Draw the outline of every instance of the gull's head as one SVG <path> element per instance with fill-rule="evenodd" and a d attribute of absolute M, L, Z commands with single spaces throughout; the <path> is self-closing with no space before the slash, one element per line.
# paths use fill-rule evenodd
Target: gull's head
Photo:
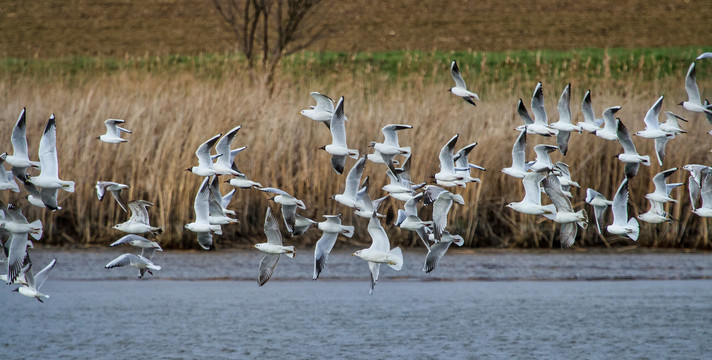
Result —
<path fill-rule="evenodd" d="M 446 91 L 451 92 L 452 92 L 452 89 L 454 88 L 451 88 Z"/>
<path fill-rule="evenodd" d="M 357 251 L 353 253 L 352 252 L 352 256 L 356 256 L 360 257 L 361 256 L 362 250 L 359 250 Z"/>
<path fill-rule="evenodd" d="M 326 149 L 326 145 L 321 147 L 320 147 L 317 149 L 326 150 L 325 147 Z"/>
<path fill-rule="evenodd" d="M 263 244 L 259 243 L 261 244 L 255 244 L 254 246 L 255 248 L 260 249 L 263 247 Z"/>
<path fill-rule="evenodd" d="M 187 168 L 183 171 L 192 171 L 192 168 Z"/>
<path fill-rule="evenodd" d="M 681 102 L 676 105 L 683 106 L 684 106 L 683 103 L 685 102 Z"/>
<path fill-rule="evenodd" d="M 511 202 L 507 204 L 506 207 L 513 208 L 514 208 L 513 203 L 511 203 Z"/>
<path fill-rule="evenodd" d="M 18 292 L 19 294 L 19 287 L 14 289 L 13 288 L 12 292 Z"/>
<path fill-rule="evenodd" d="M 371 141 L 369 145 L 367 146 L 370 147 L 375 147 L 376 142 L 375 141 Z"/>

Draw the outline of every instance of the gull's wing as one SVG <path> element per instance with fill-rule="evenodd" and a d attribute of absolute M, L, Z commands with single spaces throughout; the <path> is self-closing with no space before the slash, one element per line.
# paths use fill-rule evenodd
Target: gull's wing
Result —
<path fill-rule="evenodd" d="M 430 247 L 424 264 L 423 271 L 427 273 L 431 272 L 437 265 L 439 261 L 446 252 L 452 243 L 451 241 L 441 241 L 437 242 Z"/>
<path fill-rule="evenodd" d="M 152 206 L 153 204 L 149 202 L 142 200 L 133 200 L 128 203 L 128 206 L 131 212 L 131 215 L 129 221 L 149 225 L 149 221 L 147 209 L 147 206 Z"/>
<path fill-rule="evenodd" d="M 345 128 L 344 103 L 344 97 L 342 96 L 339 100 L 337 104 L 334 112 L 331 119 L 331 125 L 330 129 L 332 136 L 332 144 L 347 147 L 346 142 Z"/>
<path fill-rule="evenodd" d="M 210 231 L 206 232 L 200 232 L 196 233 L 197 235 L 197 240 L 202 249 L 208 250 L 212 249 L 213 245 L 212 235 Z"/>
<path fill-rule="evenodd" d="M 37 290 L 39 290 L 42 286 L 46 280 L 50 271 L 53 269 L 56 264 L 56 259 L 53 259 L 47 266 L 38 273 L 34 275 L 34 280 L 35 286 L 33 287 Z"/>
<path fill-rule="evenodd" d="M 620 106 L 613 106 L 615 107 L 610 107 L 604 110 L 603 115 L 604 123 L 604 127 L 605 129 L 609 129 L 611 131 L 616 131 L 615 129 L 617 128 L 616 119 L 613 115 L 618 112 L 621 108 Z"/>
<path fill-rule="evenodd" d="M 693 210 L 697 209 L 697 204 L 700 198 L 700 187 L 696 180 L 695 181 L 694 176 L 690 175 L 688 182 L 690 201 Z"/>
<path fill-rule="evenodd" d="M 597 229 L 600 235 L 601 234 L 602 234 L 600 225 L 603 219 L 603 215 L 606 210 L 608 206 L 603 205 L 605 206 L 594 206 L 594 213 L 596 221 Z"/>
<path fill-rule="evenodd" d="M 150 242 L 146 239 L 138 235 L 133 234 L 129 234 L 124 236 L 113 243 L 109 245 L 111 246 L 111 247 L 120 245 L 129 244 L 133 241 L 137 240 L 143 242 Z"/>
<path fill-rule="evenodd" d="M 557 145 L 559 149 L 563 155 L 567 155 L 566 154 L 568 150 L 568 144 L 570 137 L 570 131 L 568 131 L 558 130 L 557 137 Z"/>
<path fill-rule="evenodd" d="M 236 189 L 233 189 L 225 195 L 220 199 L 220 203 L 222 207 L 224 209 L 228 207 L 236 191 Z"/>
<path fill-rule="evenodd" d="M 333 247 L 338 236 L 338 233 L 326 233 L 326 232 L 322 234 L 322 236 L 317 242 L 315 248 L 314 269 L 313 278 L 315 281 L 326 266 L 327 259 Z"/>
<path fill-rule="evenodd" d="M 560 182 L 556 176 L 550 173 L 543 181 L 544 189 L 546 193 L 549 197 L 556 208 L 558 212 L 573 212 L 573 208 L 571 203 L 567 196 L 563 193 Z"/>
<path fill-rule="evenodd" d="M 369 294 L 372 294 L 375 286 L 377 282 L 379 275 L 380 263 L 377 263 L 369 261 L 368 263 L 371 276 L 371 284 Z"/>
<path fill-rule="evenodd" d="M 355 198 L 359 187 L 360 180 L 362 176 L 365 166 L 366 157 L 364 154 L 351 169 L 348 173 L 346 179 L 345 184 L 345 188 L 343 194 L 348 197 Z"/>
<path fill-rule="evenodd" d="M 98 181 L 95 186 L 96 192 L 97 192 L 97 196 L 100 201 L 102 201 L 104 196 L 105 196 L 106 189 L 111 183 L 112 182 Z"/>
<path fill-rule="evenodd" d="M 411 129 L 413 127 L 409 125 L 394 124 L 390 124 L 382 127 L 382 132 L 384 135 L 385 141 L 384 139 L 384 144 L 399 147 L 398 135 L 396 131 L 407 129 Z"/>
<path fill-rule="evenodd" d="M 594 112 L 592 106 L 591 98 L 591 94 L 590 88 L 586 93 L 582 102 L 582 111 L 584 118 L 584 122 L 591 124 L 596 125 L 595 117 Z"/>
<path fill-rule="evenodd" d="M 456 86 L 463 89 L 467 89 L 466 85 L 460 73 L 459 67 L 458 66 L 455 60 L 454 59 L 451 63 L 451 74 Z"/>
<path fill-rule="evenodd" d="M 440 163 L 440 167 L 441 171 L 450 173 L 454 173 L 454 162 L 453 158 L 455 147 L 459 134 L 455 134 L 441 150 L 439 156 Z"/>
<path fill-rule="evenodd" d="M 405 203 L 404 208 L 407 215 L 417 215 L 418 210 L 417 205 L 423 197 L 424 193 L 420 193 L 412 197 Z"/>
<path fill-rule="evenodd" d="M 194 200 L 194 209 L 196 218 L 196 222 L 201 223 L 209 223 L 209 177 L 205 177 L 198 191 Z"/>
<path fill-rule="evenodd" d="M 692 62 L 688 70 L 685 80 L 685 89 L 687 93 L 688 97 L 688 101 L 692 102 L 696 104 L 701 104 L 701 99 L 696 81 L 696 77 L 695 62 Z"/>
<path fill-rule="evenodd" d="M 424 192 L 425 196 L 423 200 L 425 206 L 428 206 L 436 201 L 442 193 L 446 192 L 448 191 L 440 187 L 433 185 L 427 185 Z"/>
<path fill-rule="evenodd" d="M 703 176 L 701 180 L 700 190 L 700 195 L 702 199 L 702 207 L 707 208 L 712 208 L 712 171 L 705 169 L 703 172 Z"/>
<path fill-rule="evenodd" d="M 14 155 L 28 157 L 28 146 L 26 138 L 26 108 L 23 107 L 23 109 L 13 129 L 11 137 L 11 142 L 13 147 Z"/>
<path fill-rule="evenodd" d="M 659 115 L 662 105 L 663 96 L 660 96 L 656 102 L 652 106 L 648 111 L 644 119 L 644 122 L 646 126 L 646 129 L 651 129 L 658 130 L 660 129 L 659 122 L 659 118 L 658 120 Z"/>
<path fill-rule="evenodd" d="M 347 156 L 342 156 L 332 155 L 331 160 L 331 164 L 336 173 L 340 175 L 343 173 L 345 167 L 346 157 Z"/>
<path fill-rule="evenodd" d="M 390 250 L 390 244 L 389 240 L 385 231 L 381 225 L 378 218 L 375 213 L 370 218 L 367 230 L 372 239 L 372 244 L 369 249 L 377 250 L 386 253 Z"/>
<path fill-rule="evenodd" d="M 326 218 L 325 223 L 340 225 L 342 224 L 341 219 L 341 214 L 337 214 L 339 215 L 323 215 L 324 218 Z"/>
<path fill-rule="evenodd" d="M 558 103 L 557 109 L 559 114 L 559 122 L 568 124 L 572 124 L 572 120 L 571 115 L 570 106 L 571 90 L 570 92 L 571 84 L 569 83 L 565 88 L 562 93 Z"/>
<path fill-rule="evenodd" d="M 314 110 L 318 110 L 330 112 L 334 113 L 334 104 L 332 99 L 327 96 L 322 94 L 318 92 L 311 92 L 310 95 L 316 102 L 316 106 L 315 106 Z"/>
<path fill-rule="evenodd" d="M 574 222 L 569 223 L 565 223 L 561 224 L 560 235 L 560 242 L 562 248 L 568 248 L 574 244 L 577 233 L 577 229 L 578 225 Z"/>
<path fill-rule="evenodd" d="M 636 176 L 638 172 L 640 164 L 638 163 L 626 163 L 624 167 L 624 173 L 627 178 L 632 178 Z"/>
<path fill-rule="evenodd" d="M 464 147 L 457 152 L 455 156 L 456 160 L 455 161 L 456 166 L 460 168 L 468 168 L 467 172 L 469 173 L 469 162 L 468 158 L 469 154 L 475 147 L 478 144 L 475 142 Z"/>
<path fill-rule="evenodd" d="M 122 209 L 123 211 L 127 212 L 127 205 L 125 201 L 122 197 L 121 195 L 121 191 L 120 189 L 118 190 L 111 190 L 110 192 Z"/>
<path fill-rule="evenodd" d="M 147 247 L 149 248 L 142 248 L 141 255 L 143 257 L 147 259 L 151 260 L 153 256 L 154 256 L 157 249 L 152 247 Z"/>
<path fill-rule="evenodd" d="M 195 153 L 195 154 L 198 159 L 199 167 L 210 168 L 212 167 L 212 163 L 210 155 L 210 150 L 215 144 L 221 136 L 223 134 L 217 134 L 206 141 L 199 146 Z"/>
<path fill-rule="evenodd" d="M 523 171 L 524 169 L 525 158 L 526 144 L 526 130 L 522 130 L 519 135 L 513 146 L 512 151 L 512 167 Z"/>
<path fill-rule="evenodd" d="M 525 191 L 525 195 L 522 201 L 529 202 L 533 203 L 537 205 L 541 205 L 541 197 L 540 184 L 542 180 L 546 177 L 546 174 L 539 172 L 529 172 L 524 177 L 522 181 Z"/>
<path fill-rule="evenodd" d="M 258 285 L 263 286 L 271 277 L 281 255 L 277 254 L 265 254 L 261 261 L 259 265 L 258 274 Z"/>
<path fill-rule="evenodd" d="M 530 116 L 528 113 L 526 108 L 523 103 L 522 99 L 519 99 L 517 107 L 517 112 L 521 119 L 524 121 L 525 125 L 530 125 L 534 123 L 534 121 Z"/>
<path fill-rule="evenodd" d="M 276 188 L 259 188 L 259 190 L 265 192 L 272 193 L 285 196 L 292 197 L 291 195 L 284 191 L 280 189 Z"/>
<path fill-rule="evenodd" d="M 116 137 L 120 137 L 120 132 L 117 126 L 117 125 L 125 122 L 124 120 L 114 119 L 109 119 L 105 121 L 105 126 L 107 130 L 107 134 L 109 134 Z"/>
<path fill-rule="evenodd" d="M 213 179 L 210 181 L 208 202 L 209 214 L 212 214 L 214 216 L 225 216 L 224 208 L 222 205 L 222 198 L 220 193 L 219 184 L 219 180 L 218 176 L 213 176 Z"/>
<path fill-rule="evenodd" d="M 230 147 L 233 140 L 237 133 L 241 128 L 241 126 L 236 126 L 229 131 L 223 136 L 220 139 L 215 146 L 215 150 L 217 154 L 222 155 L 216 161 L 222 163 L 226 166 L 230 166 L 232 161 Z"/>
<path fill-rule="evenodd" d="M 39 154 L 41 170 L 41 175 L 44 175 L 52 177 L 58 177 L 58 165 L 56 145 L 56 123 L 54 113 L 50 117 L 42 135 L 39 147 Z"/>
<path fill-rule="evenodd" d="M 43 188 L 40 192 L 40 197 L 45 206 L 49 209 L 54 211 L 58 209 L 58 203 L 57 198 L 59 189 L 57 188 L 51 189 L 53 188 Z"/>
<path fill-rule="evenodd" d="M 621 225 L 625 225 L 628 220 L 627 205 L 629 195 L 628 184 L 628 177 L 622 181 L 622 182 L 615 195 L 613 201 L 612 209 L 613 213 L 613 224 Z"/>
<path fill-rule="evenodd" d="M 532 111 L 534 115 L 534 122 L 543 125 L 548 125 L 548 120 L 546 112 L 544 105 L 544 100 L 542 88 L 542 83 L 538 82 L 532 97 L 531 104 Z"/>
<path fill-rule="evenodd" d="M 118 267 L 128 266 L 133 264 L 137 264 L 146 263 L 143 259 L 136 255 L 128 253 L 119 256 L 104 266 L 107 269 Z"/>
<path fill-rule="evenodd" d="M 668 141 L 672 139 L 672 137 L 660 137 L 662 138 L 658 138 L 654 139 L 655 149 L 657 158 L 660 166 L 662 166 L 665 155 L 666 143 L 667 145 Z"/>
<path fill-rule="evenodd" d="M 12 233 L 12 236 L 10 240 L 9 250 L 7 254 L 7 283 L 10 284 L 15 281 L 15 280 L 22 270 L 27 254 L 27 246 L 30 244 L 27 233 Z"/>
<path fill-rule="evenodd" d="M 294 232 L 294 225 L 296 221 L 296 213 L 297 205 L 282 205 L 281 208 L 282 216 L 286 227 L 289 232 L 292 233 Z M 280 246 L 281 244 L 281 237 L 280 239 Z"/>
<path fill-rule="evenodd" d="M 672 168 L 658 173 L 653 177 L 653 183 L 655 187 L 655 193 L 664 194 L 666 197 L 668 193 L 667 188 L 666 179 L 678 170 L 677 168 Z"/>
<path fill-rule="evenodd" d="M 637 151 L 628 131 L 624 124 L 619 120 L 617 120 L 617 133 L 618 139 L 624 150 L 625 154 L 637 154 Z"/>
<path fill-rule="evenodd" d="M 440 195 L 433 204 L 432 217 L 433 224 L 433 228 L 436 239 L 440 240 L 442 234 L 447 225 L 447 216 L 450 209 L 452 205 L 453 201 L 450 197 Z"/>
<path fill-rule="evenodd" d="M 265 217 L 264 227 L 264 231 L 267 238 L 267 243 L 277 245 L 282 245 L 282 237 L 277 220 L 276 220 L 271 211 L 271 207 L 268 207 Z M 284 214 L 284 205 L 282 210 Z M 296 211 L 296 205 L 295 208 Z"/>

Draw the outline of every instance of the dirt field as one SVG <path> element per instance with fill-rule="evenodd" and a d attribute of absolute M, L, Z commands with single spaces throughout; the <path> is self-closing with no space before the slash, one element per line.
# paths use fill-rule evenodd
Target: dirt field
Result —
<path fill-rule="evenodd" d="M 708 0 L 666 1 L 624 0 L 578 1 L 549 0 L 535 1 L 432 1 L 402 0 L 376 2 L 358 0 L 347 3 L 324 1 L 318 21 L 327 21 L 332 30 L 312 46 L 311 50 L 353 51 L 414 50 L 453 50 L 564 49 L 592 47 L 660 47 L 709 45 L 712 2 Z M 92 55 L 195 54 L 203 52 L 235 51 L 233 36 L 223 27 L 210 0 L 173 0 L 151 1 L 122 0 L 15 1 L 1 0 L 0 5 L 0 57 L 53 57 L 71 55 Z"/>

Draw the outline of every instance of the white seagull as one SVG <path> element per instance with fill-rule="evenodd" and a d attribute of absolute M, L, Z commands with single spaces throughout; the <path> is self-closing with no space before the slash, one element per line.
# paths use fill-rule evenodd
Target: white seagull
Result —
<path fill-rule="evenodd" d="M 39 176 L 30 176 L 27 182 L 31 183 L 36 186 L 49 189 L 61 189 L 68 192 L 73 193 L 75 185 L 74 181 L 67 181 L 59 179 L 58 174 L 58 164 L 56 144 L 56 124 L 54 114 L 52 114 L 44 130 L 39 147 L 39 152 L 41 171 Z"/>
<path fill-rule="evenodd" d="M 301 110 L 300 114 L 315 121 L 323 122 L 330 129 L 330 122 L 334 112 L 334 104 L 332 99 L 327 96 L 322 94 L 318 92 L 311 92 L 310 95 L 316 102 L 316 106 L 309 107 L 310 109 Z"/>
<path fill-rule="evenodd" d="M 664 96 L 660 96 L 658 99 L 648 111 L 644 119 L 645 127 L 644 131 L 639 131 L 634 134 L 638 136 L 649 139 L 654 139 L 663 138 L 674 137 L 675 134 L 664 131 L 661 129 L 658 117 L 661 109 Z"/>
<path fill-rule="evenodd" d="M 429 227 L 433 225 L 433 221 L 423 221 L 418 216 L 418 210 L 417 206 L 425 193 L 421 193 L 414 196 L 405 203 L 404 209 L 398 209 L 398 216 L 394 226 L 404 229 L 416 232 L 419 237 L 426 247 L 427 248 L 431 247 L 428 241 L 428 232 L 430 231 Z"/>
<path fill-rule="evenodd" d="M 591 98 L 591 93 L 590 88 L 586 93 L 582 102 L 582 111 L 584 118 L 584 122 L 578 122 L 577 125 L 583 130 L 587 131 L 591 133 L 596 133 L 596 131 L 601 130 L 601 126 L 604 122 L 604 120 L 595 118 L 594 112 L 592 107 Z"/>
<path fill-rule="evenodd" d="M 619 141 L 624 150 L 624 153 L 617 156 L 618 159 L 626 164 L 624 171 L 627 178 L 632 178 L 637 174 L 640 163 L 647 166 L 650 166 L 650 158 L 647 154 L 643 156 L 639 155 L 627 129 L 621 121 L 617 119 L 617 133 Z"/>
<path fill-rule="evenodd" d="M 215 146 L 215 150 L 218 156 L 214 163 L 212 165 L 213 170 L 218 174 L 223 175 L 230 175 L 237 176 L 244 175 L 232 167 L 235 155 L 247 147 L 243 147 L 238 149 L 232 150 L 230 148 L 232 142 L 237 133 L 241 128 L 241 126 L 237 126 L 232 129 L 222 136 Z"/>
<path fill-rule="evenodd" d="M 533 215 L 541 215 L 545 213 L 555 213 L 555 206 L 550 204 L 551 205 L 541 206 L 541 191 L 540 182 L 546 177 L 546 173 L 542 172 L 528 172 L 522 180 L 525 191 L 525 195 L 522 201 L 518 202 L 512 202 L 506 205 L 508 207 L 518 212 Z"/>
<path fill-rule="evenodd" d="M 276 188 L 260 188 L 259 190 L 264 192 L 278 194 L 269 199 L 281 205 L 282 216 L 287 229 L 290 233 L 294 232 L 294 227 L 296 219 L 296 209 L 299 208 L 305 210 L 306 208 L 303 202 L 284 191 Z"/>
<path fill-rule="evenodd" d="M 239 222 L 237 219 L 229 217 L 228 215 L 235 215 L 235 212 L 226 208 L 228 205 L 236 189 L 234 189 L 224 197 L 221 195 L 219 187 L 219 180 L 217 175 L 215 175 L 210 182 L 208 203 L 209 209 L 209 223 L 213 225 L 225 225 Z"/>
<path fill-rule="evenodd" d="M 372 244 L 369 248 L 356 251 L 352 255 L 360 257 L 368 262 L 371 275 L 371 284 L 369 294 L 372 294 L 376 283 L 378 279 L 380 270 L 380 266 L 383 262 L 398 272 L 403 267 L 403 257 L 401 249 L 398 247 L 391 249 L 388 237 L 377 216 L 373 215 L 369 221 L 368 232 L 372 239 Z"/>
<path fill-rule="evenodd" d="M 460 205 L 464 205 L 464 199 L 461 195 L 452 193 L 439 187 L 432 185 L 425 186 L 425 193 L 424 202 L 425 206 L 433 204 L 432 214 L 433 232 L 436 239 L 440 240 L 447 225 L 447 216 L 451 207 L 454 202 Z"/>
<path fill-rule="evenodd" d="M 687 120 L 669 111 L 666 111 L 666 122 L 659 125 L 661 130 L 671 134 L 671 136 L 658 138 L 655 139 L 655 144 L 656 156 L 661 167 L 663 165 L 663 161 L 665 154 L 665 149 L 667 144 L 669 140 L 671 140 L 676 136 L 683 133 L 687 133 L 687 130 L 683 129 L 680 125 L 678 120 L 681 120 L 687 122 Z"/>
<path fill-rule="evenodd" d="M 556 175 L 560 183 L 561 189 L 566 196 L 573 199 L 573 196 L 570 191 L 570 189 L 572 186 L 580 189 L 580 185 L 576 182 L 572 180 L 570 173 L 569 166 L 565 163 L 559 161 L 555 163 L 554 168 L 558 173 Z"/>
<path fill-rule="evenodd" d="M 358 205 L 357 193 L 359 189 L 359 185 L 365 166 L 366 157 L 362 156 L 351 169 L 348 173 L 345 182 L 344 192 L 341 194 L 334 195 L 330 198 L 348 207 L 357 209 Z"/>
<path fill-rule="evenodd" d="M 571 132 L 580 132 L 582 131 L 581 127 L 577 125 L 573 125 L 570 107 L 571 89 L 570 90 L 571 84 L 569 83 L 563 91 L 559 100 L 557 109 L 559 114 L 559 121 L 548 125 L 550 128 L 558 130 L 557 139 L 557 144 L 563 155 L 566 155 L 568 148 L 568 144 Z"/>
<path fill-rule="evenodd" d="M 453 79 L 456 85 L 448 90 L 454 95 L 460 97 L 465 101 L 469 103 L 474 106 L 476 106 L 474 100 L 480 100 L 477 94 L 467 90 L 467 87 L 462 77 L 458 66 L 455 60 L 452 60 L 451 65 L 451 74 Z"/>
<path fill-rule="evenodd" d="M 292 259 L 295 255 L 295 250 L 294 246 L 283 246 L 282 239 L 278 224 L 271 211 L 268 206 L 265 218 L 264 229 L 268 242 L 256 244 L 255 248 L 266 253 L 260 263 L 258 271 L 258 285 L 262 286 L 270 279 L 279 260 L 280 254 L 284 254 Z"/>
<path fill-rule="evenodd" d="M 383 143 L 370 142 L 369 147 L 373 147 L 375 151 L 374 154 L 368 154 L 368 159 L 373 162 L 386 164 L 392 171 L 395 171 L 393 158 L 397 155 L 410 156 L 411 152 L 411 147 L 400 147 L 398 138 L 397 131 L 412 128 L 410 125 L 392 124 L 388 124 L 381 129 L 385 139 Z"/>
<path fill-rule="evenodd" d="M 337 104 L 334 113 L 330 122 L 330 129 L 332 137 L 332 143 L 328 145 L 319 148 L 332 155 L 331 162 L 332 167 L 337 174 L 342 174 L 345 166 L 345 159 L 347 156 L 357 160 L 359 153 L 357 149 L 349 149 L 346 142 L 345 123 L 346 118 L 344 114 L 344 98 L 342 95 Z"/>
<path fill-rule="evenodd" d="M 543 96 L 542 83 L 538 82 L 532 97 L 531 103 L 532 111 L 534 115 L 534 120 L 531 119 L 521 99 L 518 101 L 518 114 L 526 124 L 515 128 L 520 131 L 526 128 L 527 132 L 531 134 L 538 134 L 547 137 L 558 134 L 558 130 L 549 127 L 547 114 L 544 105 L 544 100 Z"/>
<path fill-rule="evenodd" d="M 459 235 L 451 235 L 448 231 L 444 231 L 439 241 L 435 238 L 434 234 L 429 234 L 429 240 L 434 242 L 434 244 L 428 247 L 428 251 L 423 269 L 424 272 L 428 273 L 434 270 L 440 260 L 444 255 L 451 244 L 455 244 L 461 247 L 464 243 L 464 239 Z"/>
<path fill-rule="evenodd" d="M 628 219 L 628 208 L 627 204 L 629 195 L 628 184 L 628 178 L 625 178 L 622 182 L 614 197 L 612 206 L 613 216 L 613 223 L 606 228 L 609 233 L 622 236 L 628 236 L 632 241 L 637 241 L 639 233 L 639 225 L 636 219 L 632 217 Z"/>
<path fill-rule="evenodd" d="M 378 217 L 385 217 L 385 215 L 380 214 L 376 213 L 380 205 L 388 196 L 388 195 L 372 201 L 368 193 L 368 178 L 367 176 L 356 195 L 357 203 L 356 210 L 353 212 L 358 216 L 366 218 L 370 218 L 375 212 Z"/>
<path fill-rule="evenodd" d="M 185 228 L 197 234 L 197 239 L 200 246 L 205 250 L 209 250 L 213 247 L 212 234 L 222 235 L 221 226 L 218 224 L 211 224 L 209 220 L 210 219 L 209 204 L 210 191 L 209 184 L 209 178 L 205 177 L 194 200 L 195 221 L 185 225 Z"/>
<path fill-rule="evenodd" d="M 326 266 L 327 258 L 332 250 L 339 233 L 349 238 L 352 238 L 354 231 L 354 226 L 345 226 L 341 224 L 341 214 L 338 215 L 323 215 L 326 219 L 325 221 L 318 223 L 318 227 L 323 233 L 321 238 L 317 242 L 315 246 L 313 280 L 317 280 L 320 274 Z"/>
<path fill-rule="evenodd" d="M 109 269 L 117 267 L 129 266 L 137 268 L 139 271 L 139 278 L 142 278 L 146 271 L 153 276 L 152 270 L 159 270 L 162 268 L 160 266 L 156 265 L 149 259 L 141 255 L 136 255 L 127 253 L 119 256 L 110 262 L 105 265 L 105 269 Z"/>
<path fill-rule="evenodd" d="M 142 234 L 149 233 L 154 236 L 162 233 L 162 229 L 159 227 L 154 227 L 150 225 L 147 207 L 155 205 L 153 203 L 143 200 L 133 200 L 128 203 L 128 207 L 131 213 L 131 215 L 128 221 L 113 226 L 114 229 L 133 234 Z"/>
<path fill-rule="evenodd" d="M 194 166 L 190 168 L 186 169 L 186 171 L 190 171 L 198 176 L 202 176 L 206 177 L 214 175 L 217 173 L 213 168 L 210 154 L 210 150 L 215 144 L 221 136 L 223 134 L 217 134 L 206 141 L 199 146 L 195 153 L 195 154 L 198 159 L 198 166 Z"/>
<path fill-rule="evenodd" d="M 27 178 L 26 169 L 30 167 L 40 168 L 40 163 L 29 160 L 28 146 L 26 136 L 26 110 L 24 107 L 13 129 L 11 136 L 11 141 L 13 148 L 13 155 L 8 155 L 6 160 L 11 166 L 12 173 L 19 179 L 24 182 Z"/>
<path fill-rule="evenodd" d="M 551 160 L 549 153 L 556 151 L 559 148 L 556 146 L 544 144 L 539 144 L 534 147 L 534 150 L 537 156 L 536 157 L 535 162 L 531 165 L 530 169 L 535 172 L 552 170 L 554 169 L 554 165 Z"/>
<path fill-rule="evenodd" d="M 619 106 L 613 106 L 615 107 L 610 107 L 604 110 L 603 115 L 604 123 L 604 127 L 594 132 L 595 135 L 609 141 L 614 141 L 618 140 L 617 129 L 617 121 L 614 114 L 622 108 Z"/>
<path fill-rule="evenodd" d="M 646 194 L 645 197 L 652 201 L 658 202 L 662 204 L 669 202 L 676 202 L 678 201 L 670 197 L 670 192 L 675 188 L 679 186 L 683 185 L 683 183 L 675 183 L 667 184 L 666 181 L 668 177 L 669 177 L 679 169 L 677 168 L 672 168 L 658 173 L 653 177 L 653 181 L 655 189 L 653 193 Z"/>
<path fill-rule="evenodd" d="M 525 164 L 526 162 L 525 156 L 526 148 L 526 130 L 522 130 L 519 135 L 512 148 L 512 163 L 511 167 L 505 168 L 500 171 L 505 174 L 517 178 L 521 179 L 525 176 L 527 169 Z"/>
<path fill-rule="evenodd" d="M 458 152 L 454 155 L 455 167 L 456 167 L 455 172 L 466 176 L 467 177 L 463 180 L 465 183 L 474 182 L 480 183 L 482 181 L 478 178 L 474 178 L 470 176 L 472 168 L 477 169 L 482 171 L 486 171 L 484 167 L 474 164 L 469 163 L 468 157 L 470 153 L 475 147 L 477 145 L 477 141 L 464 147 L 457 151 Z"/>
<path fill-rule="evenodd" d="M 458 186 L 465 187 L 464 179 L 471 178 L 467 175 L 460 173 L 456 173 L 454 158 L 455 145 L 460 134 L 455 134 L 442 148 L 439 155 L 440 167 L 440 171 L 433 176 L 437 184 L 444 186 Z"/>
<path fill-rule="evenodd" d="M 609 205 L 610 206 L 614 203 L 611 201 L 606 199 L 603 195 L 592 189 L 588 188 L 586 193 L 587 195 L 585 202 L 589 204 L 594 207 L 594 213 L 596 221 L 597 231 L 602 235 L 601 229 L 600 225 L 603 219 L 603 215 Z"/>
<path fill-rule="evenodd" d="M 45 282 L 48 277 L 49 272 L 53 269 L 56 264 L 56 259 L 53 259 L 46 267 L 36 274 L 34 274 L 31 268 L 32 264 L 31 262 L 26 266 L 25 277 L 27 284 L 20 287 L 14 290 L 23 295 L 32 298 L 36 298 L 38 301 L 43 302 L 42 298 L 49 298 L 49 295 L 43 294 L 39 290 Z"/>
<path fill-rule="evenodd" d="M 106 133 L 96 138 L 104 142 L 113 144 L 125 142 L 128 142 L 128 140 L 121 138 L 121 132 L 132 133 L 132 132 L 117 125 L 125 123 L 125 120 L 115 119 L 109 119 L 105 121 Z"/>
<path fill-rule="evenodd" d="M 106 191 L 110 192 L 114 198 L 123 210 L 123 211 L 128 212 L 127 204 L 121 195 L 121 190 L 130 188 L 130 186 L 124 184 L 108 181 L 98 181 L 95 186 L 97 194 L 99 201 L 103 200 L 105 195 Z"/>
<path fill-rule="evenodd" d="M 163 251 L 159 244 L 153 241 L 148 240 L 140 236 L 131 234 L 123 237 L 118 240 L 109 246 L 114 246 L 126 244 L 141 248 L 141 257 L 142 257 L 151 261 L 156 251 Z M 148 268 L 139 268 L 139 278 L 143 277 L 143 276 Z"/>
<path fill-rule="evenodd" d="M 0 190 L 9 190 L 16 193 L 20 192 L 19 186 L 17 184 L 14 180 L 13 172 L 6 170 L 3 164 L 7 157 L 7 153 L 0 154 Z"/>
<path fill-rule="evenodd" d="M 689 100 L 677 104 L 683 106 L 687 110 L 693 112 L 698 112 L 712 115 L 712 105 L 704 105 L 702 104 L 698 86 L 697 87 L 696 78 L 695 62 L 692 62 L 688 70 L 685 80 L 685 89 Z"/>
<path fill-rule="evenodd" d="M 549 174 L 543 181 L 545 191 L 555 206 L 556 212 L 552 214 L 542 214 L 549 219 L 561 224 L 560 237 L 561 248 L 571 247 L 574 243 L 577 232 L 577 224 L 585 229 L 588 223 L 584 209 L 574 212 L 573 207 L 568 197 L 563 193 L 558 179 L 554 174 Z"/>

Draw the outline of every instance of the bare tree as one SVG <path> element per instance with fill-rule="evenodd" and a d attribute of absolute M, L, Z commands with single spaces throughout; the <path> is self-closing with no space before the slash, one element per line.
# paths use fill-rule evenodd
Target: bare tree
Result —
<path fill-rule="evenodd" d="M 317 20 L 318 6 L 320 0 L 212 0 L 215 7 L 229 30 L 234 34 L 238 41 L 238 48 L 245 56 L 252 79 L 255 80 L 255 69 L 261 68 L 266 74 L 266 81 L 270 86 L 273 82 L 274 74 L 282 57 L 292 54 L 307 47 L 319 39 L 326 29 L 325 22 Z"/>

